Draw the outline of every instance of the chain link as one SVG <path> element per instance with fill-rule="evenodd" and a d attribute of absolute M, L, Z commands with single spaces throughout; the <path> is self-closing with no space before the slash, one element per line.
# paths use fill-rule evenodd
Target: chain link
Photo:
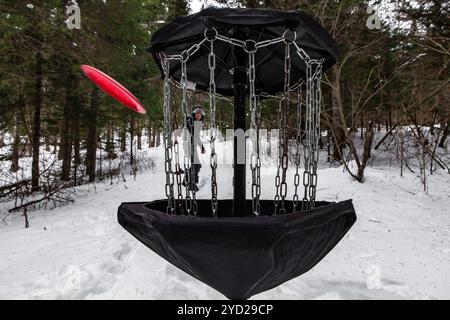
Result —
<path fill-rule="evenodd" d="M 239 40 L 234 38 L 228 37 L 221 35 L 217 35 L 217 39 L 235 46 L 238 46 L 244 48 L 245 44 L 245 41 Z"/>
<path fill-rule="evenodd" d="M 279 37 L 277 38 L 271 39 L 258 42 L 255 46 L 258 49 L 263 47 L 270 46 L 276 44 L 277 44 L 284 41 L 284 37 Z"/>
<path fill-rule="evenodd" d="M 201 47 L 207 40 L 207 38 L 205 38 L 201 41 L 193 45 L 187 49 L 184 50 L 181 54 L 181 60 L 185 62 L 187 62 L 191 56 L 193 56 Z M 176 55 L 175 57 L 177 57 Z"/>
<path fill-rule="evenodd" d="M 307 64 L 309 64 L 311 60 L 308 54 L 301 48 L 300 47 L 296 42 L 293 42 L 294 45 L 296 49 L 297 53 L 301 60 L 302 60 Z"/>

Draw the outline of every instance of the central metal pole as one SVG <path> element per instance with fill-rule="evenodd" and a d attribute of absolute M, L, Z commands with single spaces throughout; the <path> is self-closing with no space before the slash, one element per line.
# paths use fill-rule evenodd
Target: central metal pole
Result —
<path fill-rule="evenodd" d="M 245 103 L 245 98 L 247 79 L 247 69 L 245 65 L 245 53 L 243 49 L 239 47 L 234 47 L 234 52 L 236 60 L 236 64 L 233 75 L 234 105 L 234 143 L 233 166 L 234 171 L 233 186 L 233 216 L 247 216 L 246 203 L 246 147 L 245 136 L 246 126 Z"/>

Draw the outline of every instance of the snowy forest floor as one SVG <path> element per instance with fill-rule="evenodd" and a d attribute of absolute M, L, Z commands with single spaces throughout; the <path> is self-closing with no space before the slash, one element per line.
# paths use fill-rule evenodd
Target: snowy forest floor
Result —
<path fill-rule="evenodd" d="M 29 212 L 30 228 L 24 228 L 23 217 L 18 214 L 0 216 L 3 221 L 0 225 L 0 299 L 225 299 L 222 295 L 172 266 L 140 243 L 117 223 L 116 212 L 121 202 L 153 200 L 165 198 L 162 183 L 165 179 L 160 151 L 152 155 L 158 165 L 156 169 L 140 172 L 136 177 L 128 176 L 126 182 L 88 184 L 77 188 L 77 197 L 74 203 L 58 208 Z M 356 182 L 341 167 L 319 169 L 318 199 L 332 201 L 353 199 L 358 217 L 357 223 L 329 255 L 309 272 L 274 289 L 252 297 L 256 299 L 450 299 L 450 293 L 450 190 L 450 175 L 441 169 L 428 176 L 429 191 L 425 193 L 418 177 L 408 171 L 400 178 L 398 167 L 380 167 L 367 168 L 365 184 Z M 262 198 L 273 199 L 275 166 L 271 165 L 262 170 Z M 221 198 L 231 198 L 231 167 L 223 164 L 218 173 Z M 198 194 L 199 198 L 209 198 L 208 169 L 204 164 L 201 174 L 204 185 Z"/>

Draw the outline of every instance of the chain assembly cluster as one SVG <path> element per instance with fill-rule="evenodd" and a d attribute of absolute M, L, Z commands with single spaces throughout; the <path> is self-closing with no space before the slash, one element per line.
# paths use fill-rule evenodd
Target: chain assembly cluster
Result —
<path fill-rule="evenodd" d="M 295 152 L 294 163 L 295 167 L 294 180 L 293 210 L 297 211 L 300 202 L 302 210 L 314 207 L 315 203 L 317 181 L 318 145 L 320 137 L 321 82 L 323 60 L 313 60 L 296 42 L 296 31 L 287 30 L 281 37 L 257 42 L 250 40 L 244 41 L 219 34 L 215 28 L 205 30 L 203 39 L 177 55 L 168 56 L 162 53 L 160 57 L 164 75 L 164 143 L 165 151 L 166 195 L 168 199 L 167 212 L 173 214 L 197 215 L 196 189 L 192 188 L 195 177 L 193 159 L 194 148 L 193 137 L 188 131 L 193 125 L 187 98 L 188 83 L 187 66 L 188 60 L 204 46 L 208 51 L 209 86 L 208 90 L 210 113 L 211 208 L 214 217 L 218 217 L 217 176 L 217 157 L 215 145 L 218 130 L 216 122 L 216 98 L 222 98 L 216 92 L 216 64 L 215 41 L 220 41 L 242 48 L 248 55 L 248 75 L 250 122 L 249 138 L 252 144 L 250 159 L 250 167 L 252 178 L 252 212 L 256 215 L 260 214 L 261 179 L 260 138 L 261 98 L 275 98 L 279 99 L 278 112 L 278 123 L 279 129 L 277 170 L 275 181 L 274 214 L 286 213 L 285 201 L 287 196 L 289 135 L 289 110 L 291 105 L 295 105 Z M 256 75 L 257 63 L 255 57 L 258 49 L 284 42 L 285 50 L 284 73 L 284 90 L 280 97 L 256 92 Z M 174 60 L 178 61 L 181 67 L 181 75 L 179 83 L 174 83 L 182 90 L 181 111 L 183 118 L 183 167 L 185 174 L 185 184 L 182 183 L 180 174 L 181 168 L 178 141 L 172 142 L 171 133 L 170 82 L 170 62 Z M 306 66 L 306 75 L 291 87 L 291 51 L 295 51 Z M 299 196 L 301 176 L 301 149 L 303 141 L 303 151 L 304 167 L 302 180 L 304 191 L 301 201 Z M 177 193 L 176 201 L 174 190 L 175 181 L 172 166 L 172 157 L 174 153 Z M 296 102 L 291 100 L 291 92 L 297 92 Z M 186 192 L 183 197 L 183 186 Z"/>
<path fill-rule="evenodd" d="M 291 58 L 290 54 L 292 41 L 295 41 L 295 36 L 292 40 L 287 38 L 287 30 L 284 35 L 285 49 L 284 74 L 284 90 L 283 95 L 279 102 L 278 113 L 278 125 L 279 129 L 278 146 L 278 158 L 277 173 L 275 179 L 276 194 L 274 201 L 274 215 L 286 213 L 285 204 L 285 199 L 287 195 L 287 187 L 286 178 L 288 166 L 288 150 L 289 146 L 288 131 L 288 125 L 287 120 L 289 112 L 289 101 L 291 76 Z"/>
<path fill-rule="evenodd" d="M 322 61 L 310 60 L 307 64 L 307 69 L 306 76 L 308 80 L 306 83 L 306 95 L 305 122 L 304 157 L 304 171 L 303 176 L 304 196 L 302 200 L 302 210 L 315 207 L 316 190 L 317 184 L 317 168 L 319 157 L 318 143 L 320 138 L 320 123 L 321 101 L 321 88 L 320 84 L 322 71 Z"/>

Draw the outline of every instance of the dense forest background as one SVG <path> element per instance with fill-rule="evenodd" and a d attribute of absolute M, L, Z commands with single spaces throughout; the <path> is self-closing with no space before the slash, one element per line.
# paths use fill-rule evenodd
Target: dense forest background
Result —
<path fill-rule="evenodd" d="M 0 162 L 9 163 L 0 173 L 0 197 L 44 192 L 46 198 L 65 188 L 121 174 L 120 165 L 127 163 L 134 174 L 145 165 L 133 156 L 145 143 L 152 147 L 159 145 L 162 126 L 162 86 L 157 68 L 148 52 L 152 32 L 176 17 L 190 13 L 189 2 L 182 0 L 130 0 L 124 1 L 78 0 L 81 16 L 81 29 L 68 29 L 66 7 L 73 2 L 54 0 L 0 0 L 0 150 Z M 268 0 L 222 1 L 221 5 L 270 8 L 304 11 L 313 16 L 331 33 L 338 43 L 340 52 L 338 62 L 325 74 L 322 85 L 323 100 L 322 129 L 328 133 L 321 146 L 329 148 L 329 161 L 346 164 L 352 159 L 357 166 L 346 169 L 357 181 L 364 182 L 364 171 L 374 147 L 374 131 L 384 131 L 388 135 L 401 135 L 408 128 L 423 159 L 423 170 L 428 157 L 438 167 L 448 170 L 448 163 L 439 156 L 439 149 L 446 150 L 450 127 L 450 1 L 428 0 L 404 1 L 363 1 L 359 0 L 313 1 Z M 80 64 L 92 65 L 108 73 L 132 91 L 147 108 L 147 115 L 142 117 L 123 107 L 97 90 L 80 72 Z M 268 102 L 261 114 L 266 129 L 276 126 L 277 104 Z M 220 101 L 218 107 L 219 128 L 223 130 L 232 124 L 229 103 Z M 370 4 L 375 8 L 389 8 L 380 13 L 381 28 L 369 28 L 367 22 L 371 15 Z M 30 158 L 31 172 L 30 177 L 21 175 L 20 159 Z M 191 104 L 206 102 L 208 98 L 200 94 L 189 97 Z M 123 159 L 106 170 L 100 163 L 113 159 Z M 43 157 L 44 152 L 55 154 L 57 160 L 48 164 Z M 355 137 L 364 147 L 356 148 Z M 180 98 L 174 94 L 174 104 Z"/>

